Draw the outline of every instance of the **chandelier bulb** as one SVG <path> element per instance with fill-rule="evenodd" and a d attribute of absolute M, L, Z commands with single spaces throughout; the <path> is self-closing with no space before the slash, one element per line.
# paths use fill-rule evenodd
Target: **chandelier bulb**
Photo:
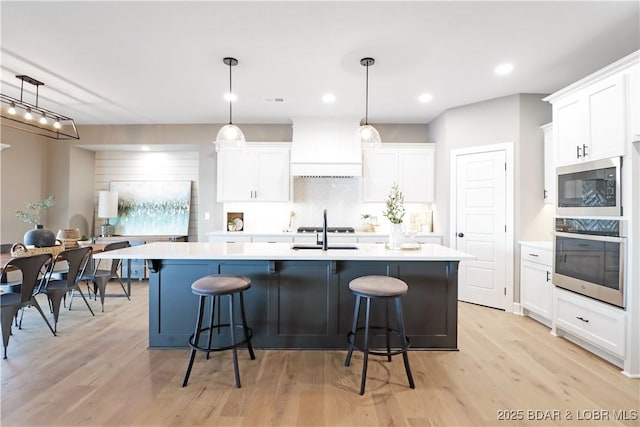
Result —
<path fill-rule="evenodd" d="M 30 106 L 29 108 L 28 106 L 27 109 L 25 113 L 24 118 L 27 120 L 32 120 L 33 118 L 33 117 Z"/>
<path fill-rule="evenodd" d="M 55 121 L 53 125 L 53 126 L 55 129 L 59 129 L 61 128 L 61 124 L 60 123 L 59 118 L 56 117 Z"/>
<path fill-rule="evenodd" d="M 43 111 L 42 114 L 39 120 L 39 123 L 45 125 L 47 124 L 47 120 L 46 115 Z"/>
<path fill-rule="evenodd" d="M 16 113 L 15 103 L 13 102 L 11 102 L 9 107 L 8 112 L 10 115 L 15 115 Z"/>

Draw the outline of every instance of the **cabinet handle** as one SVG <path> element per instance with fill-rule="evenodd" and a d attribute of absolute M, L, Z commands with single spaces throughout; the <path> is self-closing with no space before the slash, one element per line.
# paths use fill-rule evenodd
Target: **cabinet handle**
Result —
<path fill-rule="evenodd" d="M 583 146 L 583 157 L 586 157 L 588 155 L 587 151 L 587 147 L 584 143 Z"/>
<path fill-rule="evenodd" d="M 464 237 L 464 233 L 461 232 L 456 235 L 461 238 Z"/>
<path fill-rule="evenodd" d="M 540 256 L 539 255 L 534 253 L 529 253 L 529 256 L 536 257 Z"/>
<path fill-rule="evenodd" d="M 589 320 L 587 319 L 585 319 L 579 316 L 576 316 L 577 319 L 582 321 L 586 323 L 589 323 Z"/>
<path fill-rule="evenodd" d="M 548 195 L 548 192 L 545 188 L 543 191 L 543 199 L 547 199 Z"/>
<path fill-rule="evenodd" d="M 546 281 L 549 282 L 550 282 L 551 278 L 550 276 L 551 276 L 550 272 L 548 271 L 546 271 Z"/>
<path fill-rule="evenodd" d="M 576 146 L 577 150 L 577 158 L 578 158 L 582 157 L 580 151 L 580 149 L 581 151 L 580 146 Z"/>

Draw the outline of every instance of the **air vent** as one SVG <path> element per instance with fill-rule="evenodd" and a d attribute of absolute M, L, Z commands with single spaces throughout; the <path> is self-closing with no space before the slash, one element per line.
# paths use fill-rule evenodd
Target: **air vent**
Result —
<path fill-rule="evenodd" d="M 268 97 L 270 98 L 265 98 L 264 101 L 270 103 L 284 103 L 285 101 L 286 100 L 282 97 Z"/>

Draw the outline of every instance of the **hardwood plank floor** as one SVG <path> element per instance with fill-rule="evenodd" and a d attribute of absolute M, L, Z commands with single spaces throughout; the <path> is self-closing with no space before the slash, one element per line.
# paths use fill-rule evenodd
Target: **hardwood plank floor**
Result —
<path fill-rule="evenodd" d="M 61 311 L 57 337 L 52 336 L 34 309 L 26 310 L 23 325 L 10 339 L 7 360 L 1 361 L 1 426 L 401 426 L 544 426 L 567 425 L 594 426 L 616 425 L 639 426 L 640 382 L 623 376 L 619 369 L 565 340 L 551 336 L 547 328 L 530 319 L 460 302 L 459 351 L 411 351 L 409 355 L 417 389 L 409 390 L 401 357 L 388 364 L 383 358 L 370 358 L 366 395 L 358 396 L 362 357 L 355 352 L 351 367 L 343 367 L 345 351 L 256 351 L 256 360 L 250 362 L 247 351 L 239 351 L 242 389 L 235 389 L 230 353 L 217 353 L 208 361 L 198 354 L 187 388 L 180 387 L 188 355 L 188 350 L 147 350 L 148 284 L 135 282 L 131 302 L 123 298 L 106 298 L 104 314 L 99 311 L 99 303 L 91 301 L 97 316 L 92 317 L 80 299 L 75 299 L 72 311 Z M 47 301 L 39 298 L 44 308 Z"/>

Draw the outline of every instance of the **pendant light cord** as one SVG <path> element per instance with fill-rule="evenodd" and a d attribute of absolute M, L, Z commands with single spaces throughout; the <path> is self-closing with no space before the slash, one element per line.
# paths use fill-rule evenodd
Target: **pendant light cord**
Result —
<path fill-rule="evenodd" d="M 365 97 L 366 101 L 365 112 L 365 125 L 368 125 L 368 72 L 369 64 L 367 61 L 366 68 L 366 93 Z"/>
<path fill-rule="evenodd" d="M 232 89 L 232 61 L 229 61 L 229 124 L 232 124 L 232 102 L 233 102 L 232 98 L 233 94 Z"/>

